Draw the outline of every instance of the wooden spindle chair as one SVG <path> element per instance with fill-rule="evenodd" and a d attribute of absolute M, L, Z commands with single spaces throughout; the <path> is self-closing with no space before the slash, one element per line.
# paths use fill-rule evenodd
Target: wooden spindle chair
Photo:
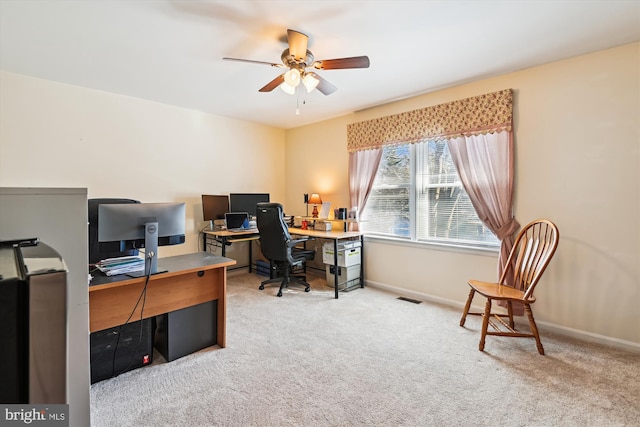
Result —
<path fill-rule="evenodd" d="M 535 338 L 539 354 L 543 355 L 544 351 L 530 305 L 536 301 L 533 293 L 534 289 L 555 252 L 558 244 L 559 233 L 555 224 L 545 219 L 539 219 L 529 223 L 519 232 L 517 236 L 498 283 L 485 282 L 477 280 L 469 280 L 468 283 L 471 288 L 459 326 L 464 326 L 468 314 L 483 316 L 481 337 L 478 350 L 484 351 L 486 335 Z M 531 333 L 521 332 L 516 330 L 513 318 L 513 302 L 522 304 L 528 319 Z M 477 293 L 487 298 L 484 312 L 469 312 L 473 297 Z M 491 312 L 493 300 L 506 301 L 508 322 L 499 315 Z M 492 325 L 492 330 L 488 331 L 488 325 Z"/>

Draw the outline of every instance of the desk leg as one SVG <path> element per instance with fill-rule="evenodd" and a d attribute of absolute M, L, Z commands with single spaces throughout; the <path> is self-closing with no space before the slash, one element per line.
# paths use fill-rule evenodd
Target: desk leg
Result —
<path fill-rule="evenodd" d="M 339 299 L 339 292 L 338 285 L 339 281 L 338 252 L 338 239 L 334 239 L 334 283 L 335 295 L 335 299 Z"/>
<path fill-rule="evenodd" d="M 249 273 L 253 272 L 252 271 L 252 245 L 253 241 L 252 240 L 248 240 L 247 243 L 249 247 Z"/>
<path fill-rule="evenodd" d="M 220 296 L 217 301 L 217 344 L 222 348 L 226 348 L 226 302 L 227 294 L 226 290 L 227 284 L 227 268 L 225 267 L 217 277 L 217 286 L 220 287 Z"/>
<path fill-rule="evenodd" d="M 222 236 L 222 241 L 221 256 L 224 257 L 226 256 L 226 252 L 227 238 L 226 236 Z"/>
<path fill-rule="evenodd" d="M 362 235 L 360 237 L 360 244 L 361 242 L 360 249 L 361 256 L 360 271 L 360 282 L 361 288 L 364 288 L 365 284 L 364 279 L 364 254 L 363 250 L 364 246 L 364 239 Z"/>

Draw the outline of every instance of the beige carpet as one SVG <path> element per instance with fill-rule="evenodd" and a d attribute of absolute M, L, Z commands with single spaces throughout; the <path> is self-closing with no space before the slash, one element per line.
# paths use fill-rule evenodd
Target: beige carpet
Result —
<path fill-rule="evenodd" d="M 154 364 L 93 385 L 91 389 L 91 419 L 93 427 L 116 426 L 546 426 L 640 426 L 640 355 L 556 336 L 541 331 L 546 356 L 538 355 L 534 340 L 488 337 L 485 352 L 477 351 L 480 317 L 470 317 L 465 328 L 458 327 L 460 310 L 430 303 L 415 304 L 397 299 L 396 295 L 368 287 L 341 294 L 338 301 L 321 278 L 314 279 L 310 294 L 294 286 L 278 299 L 275 288 L 257 290 L 261 277 L 244 273 L 230 273 L 228 287 L 227 349 L 209 349 L 166 364 L 156 358 Z"/>

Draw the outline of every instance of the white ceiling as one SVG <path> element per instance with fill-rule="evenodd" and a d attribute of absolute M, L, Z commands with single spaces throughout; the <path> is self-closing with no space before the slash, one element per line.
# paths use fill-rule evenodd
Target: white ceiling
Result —
<path fill-rule="evenodd" d="M 290 1 L 86 0 L 0 0 L 0 66 L 3 70 L 188 108 L 223 116 L 290 128 L 331 118 L 398 99 L 640 40 L 640 0 L 481 0 L 463 1 L 339 0 Z M 257 90 L 284 71 L 280 68 L 221 60 L 226 56 L 278 63 L 286 44 L 287 27 L 310 35 L 309 49 L 318 60 L 367 55 L 372 65 L 367 69 L 317 71 L 339 89 L 327 97 L 316 91 L 300 97 L 300 116 L 295 114 L 297 98 L 278 89 L 266 94 Z"/>

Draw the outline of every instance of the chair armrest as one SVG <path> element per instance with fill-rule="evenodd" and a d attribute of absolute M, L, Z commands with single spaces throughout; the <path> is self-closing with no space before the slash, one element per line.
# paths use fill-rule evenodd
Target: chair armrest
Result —
<path fill-rule="evenodd" d="M 303 243 L 310 240 L 314 240 L 314 239 L 308 236 L 304 236 L 304 237 L 297 239 L 290 240 L 287 245 L 290 249 L 291 248 L 301 243 Z"/>

